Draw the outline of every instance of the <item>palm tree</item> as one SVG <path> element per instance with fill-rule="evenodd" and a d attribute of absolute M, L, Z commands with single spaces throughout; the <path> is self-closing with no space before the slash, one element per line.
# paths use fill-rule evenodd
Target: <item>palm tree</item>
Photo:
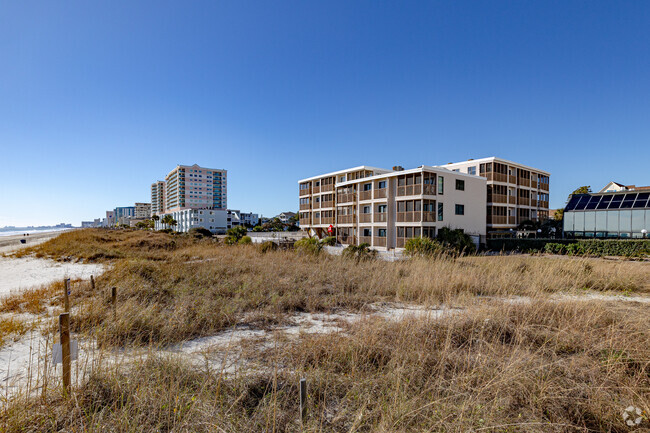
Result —
<path fill-rule="evenodd" d="M 176 222 L 175 221 L 171 215 L 168 214 L 164 216 L 161 221 L 164 225 L 165 223 L 165 228 L 169 228 L 167 227 L 172 224 L 172 221 Z"/>
<path fill-rule="evenodd" d="M 178 224 L 178 222 L 174 219 L 170 217 L 170 219 L 169 224 L 173 227 L 171 228 L 175 228 Z"/>
<path fill-rule="evenodd" d="M 155 227 L 155 222 L 159 221 L 160 219 L 160 217 L 156 214 L 155 213 L 152 217 L 152 219 L 154 222 L 154 229 Z"/>

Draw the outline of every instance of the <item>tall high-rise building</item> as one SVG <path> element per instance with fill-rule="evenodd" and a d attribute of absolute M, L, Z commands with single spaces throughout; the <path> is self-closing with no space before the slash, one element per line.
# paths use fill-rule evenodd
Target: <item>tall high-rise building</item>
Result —
<path fill-rule="evenodd" d="M 134 218 L 137 219 L 145 219 L 150 217 L 151 215 L 151 204 L 149 203 L 140 203 L 136 202 L 135 205 L 135 209 Z"/>
<path fill-rule="evenodd" d="M 155 181 L 151 186 L 151 216 L 158 215 L 164 213 L 165 209 L 165 181 Z"/>
<path fill-rule="evenodd" d="M 195 164 L 191 166 L 179 165 L 168 174 L 165 179 L 165 190 L 164 203 L 165 213 L 185 209 L 227 209 L 227 171 L 223 169 L 214 169 L 202 167 Z"/>

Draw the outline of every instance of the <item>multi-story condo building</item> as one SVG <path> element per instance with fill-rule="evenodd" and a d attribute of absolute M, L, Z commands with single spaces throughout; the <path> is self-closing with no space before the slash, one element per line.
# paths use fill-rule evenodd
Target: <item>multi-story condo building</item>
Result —
<path fill-rule="evenodd" d="M 165 213 L 186 209 L 227 209 L 227 171 L 222 169 L 213 169 L 201 167 L 195 164 L 191 166 L 179 165 L 165 177 Z"/>
<path fill-rule="evenodd" d="M 146 219 L 150 217 L 151 215 L 151 204 L 149 203 L 135 203 L 135 211 L 134 218 L 137 219 Z"/>
<path fill-rule="evenodd" d="M 112 227 L 116 225 L 115 211 L 106 211 L 106 219 L 105 217 L 103 226 L 106 227 Z"/>
<path fill-rule="evenodd" d="M 165 181 L 155 181 L 151 186 L 151 216 L 158 215 L 164 213 L 165 209 Z"/>
<path fill-rule="evenodd" d="M 115 221 L 117 224 L 121 224 L 130 225 L 130 219 L 135 218 L 135 206 L 128 206 L 124 207 L 116 207 L 114 210 Z"/>
<path fill-rule="evenodd" d="M 168 228 L 180 232 L 187 232 L 192 228 L 197 228 L 202 227 L 214 233 L 225 233 L 227 229 L 231 227 L 228 221 L 228 211 L 224 209 L 194 209 L 189 208 L 168 212 L 164 215 L 170 215 L 177 223 L 173 226 L 169 226 L 161 219 L 155 222 L 154 228 L 157 230 Z"/>
<path fill-rule="evenodd" d="M 563 221 L 564 235 L 571 238 L 642 238 L 647 237 L 650 227 L 650 187 L 639 187 L 611 182 L 597 193 L 578 194 L 572 195 L 564 210 Z"/>
<path fill-rule="evenodd" d="M 319 237 L 334 235 L 341 244 L 355 244 L 368 243 L 375 249 L 386 250 L 403 248 L 407 240 L 414 237 L 435 237 L 441 227 L 458 228 L 478 239 L 486 235 L 486 178 L 448 170 L 444 168 L 424 166 L 408 170 L 397 167 L 390 170 L 364 166 L 349 169 L 307 178 L 299 181 L 300 212 L 299 219 L 301 228 Z"/>
<path fill-rule="evenodd" d="M 475 160 L 471 159 L 463 162 L 451 163 L 441 166 L 452 171 L 481 176 L 487 179 L 487 210 L 486 219 L 488 236 L 497 236 L 516 228 L 521 222 L 529 220 L 536 222 L 548 219 L 549 213 L 549 176 L 548 172 L 496 157 L 490 157 Z"/>

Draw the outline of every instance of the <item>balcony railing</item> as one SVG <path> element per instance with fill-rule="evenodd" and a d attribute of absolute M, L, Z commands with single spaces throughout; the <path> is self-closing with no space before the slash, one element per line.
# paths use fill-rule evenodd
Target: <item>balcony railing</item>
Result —
<path fill-rule="evenodd" d="M 530 203 L 530 199 L 528 198 L 523 197 L 519 197 L 518 200 L 518 205 L 523 205 L 528 206 Z"/>
<path fill-rule="evenodd" d="M 396 238 L 396 247 L 399 248 L 404 248 L 407 239 L 405 238 Z"/>
<path fill-rule="evenodd" d="M 514 204 L 512 205 L 516 204 L 516 200 L 515 196 L 509 196 L 508 199 L 508 203 L 510 204 Z"/>
<path fill-rule="evenodd" d="M 359 239 L 359 244 L 364 244 L 362 243 L 371 244 L 372 240 L 373 239 L 369 236 L 360 236 Z"/>
<path fill-rule="evenodd" d="M 436 222 L 437 214 L 434 212 L 422 212 L 422 222 Z"/>
<path fill-rule="evenodd" d="M 362 223 L 368 223 L 372 222 L 372 214 L 370 213 L 363 213 L 359 215 L 359 222 Z"/>
<path fill-rule="evenodd" d="M 339 234 L 338 236 L 337 234 L 337 241 L 342 244 L 355 244 L 355 237 L 353 236 L 343 234 Z"/>
<path fill-rule="evenodd" d="M 538 182 L 533 180 L 531 180 L 531 188 L 536 189 L 538 188 Z"/>
<path fill-rule="evenodd" d="M 300 218 L 299 221 L 299 223 L 301 226 L 310 225 L 310 219 L 308 218 Z"/>
<path fill-rule="evenodd" d="M 387 188 L 382 188 L 380 189 L 375 189 L 374 192 L 374 198 L 377 199 L 382 198 L 386 198 L 387 196 Z"/>
<path fill-rule="evenodd" d="M 490 224 L 507 224 L 507 216 L 489 215 L 487 215 L 487 223 Z"/>
<path fill-rule="evenodd" d="M 321 188 L 321 192 L 327 192 L 332 191 L 334 190 L 334 186 L 333 184 L 329 184 L 327 185 L 322 185 Z"/>
<path fill-rule="evenodd" d="M 319 202 L 314 202 L 312 205 L 312 209 L 320 209 L 321 207 L 321 203 Z"/>
<path fill-rule="evenodd" d="M 535 199 L 531 199 L 530 202 L 530 206 L 535 207 L 537 206 L 538 201 Z"/>
<path fill-rule="evenodd" d="M 330 201 L 332 200 L 328 201 L 322 201 L 321 204 L 321 208 L 329 208 L 334 207 L 334 201 Z"/>
<path fill-rule="evenodd" d="M 426 195 L 436 195 L 436 189 L 435 185 L 429 184 L 424 184 L 423 187 L 423 194 Z"/>
<path fill-rule="evenodd" d="M 419 222 L 421 217 L 421 212 L 419 211 L 412 211 L 408 212 L 398 212 L 397 215 L 397 222 Z"/>
<path fill-rule="evenodd" d="M 387 220 L 387 215 L 389 215 L 385 212 L 381 213 L 375 213 L 374 216 L 374 222 L 386 222 Z"/>
<path fill-rule="evenodd" d="M 313 194 L 320 193 L 321 188 L 319 187 L 321 186 L 316 186 L 312 187 L 312 190 Z"/>
<path fill-rule="evenodd" d="M 300 210 L 309 210 L 310 208 L 310 204 L 308 203 L 302 203 L 304 204 L 300 204 Z"/>
<path fill-rule="evenodd" d="M 529 187 L 530 185 L 530 179 L 520 178 L 518 178 L 518 185 L 523 186 Z"/>
<path fill-rule="evenodd" d="M 500 182 L 508 182 L 508 175 L 501 173 L 493 173 L 493 178 L 492 180 Z"/>
<path fill-rule="evenodd" d="M 538 208 L 541 208 L 548 209 L 549 206 L 549 202 L 547 201 L 538 201 Z"/>
<path fill-rule="evenodd" d="M 356 193 L 346 193 L 342 194 L 338 194 L 337 199 L 338 203 L 345 203 L 352 202 L 356 201 Z"/>
<path fill-rule="evenodd" d="M 355 219 L 356 221 L 355 215 L 341 215 L 339 216 L 338 217 L 338 223 L 341 224 L 352 224 L 356 222 Z"/>
<path fill-rule="evenodd" d="M 365 191 L 361 191 L 359 194 L 359 199 L 360 201 L 365 200 L 371 200 L 372 198 L 372 190 L 367 190 Z"/>
<path fill-rule="evenodd" d="M 386 237 L 380 237 L 376 236 L 374 239 L 374 243 L 373 246 L 377 246 L 384 247 L 386 246 Z"/>
<path fill-rule="evenodd" d="M 334 224 L 334 217 L 322 217 L 321 220 L 321 224 Z"/>
<path fill-rule="evenodd" d="M 516 217 L 512 216 L 508 216 L 508 224 L 511 225 L 515 225 L 516 223 Z"/>
<path fill-rule="evenodd" d="M 540 189 L 544 191 L 549 191 L 549 184 L 544 183 L 540 183 Z"/>
<path fill-rule="evenodd" d="M 306 188 L 308 189 L 301 189 L 299 190 L 299 194 L 302 198 L 302 196 L 311 195 L 311 188 Z"/>
<path fill-rule="evenodd" d="M 397 192 L 397 196 L 405 196 L 420 195 L 422 192 L 422 186 L 423 185 L 419 184 L 418 185 L 414 185 L 402 186 L 398 187 Z"/>
<path fill-rule="evenodd" d="M 503 194 L 492 194 L 488 196 L 488 202 L 495 203 L 507 203 L 508 201 L 508 196 Z"/>

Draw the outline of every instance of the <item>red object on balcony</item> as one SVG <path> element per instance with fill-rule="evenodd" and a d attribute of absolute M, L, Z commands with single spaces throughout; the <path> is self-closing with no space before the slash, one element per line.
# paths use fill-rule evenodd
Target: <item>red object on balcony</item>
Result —
<path fill-rule="evenodd" d="M 333 231 L 333 224 L 332 226 L 331 223 L 327 229 L 328 233 L 332 233 Z"/>

